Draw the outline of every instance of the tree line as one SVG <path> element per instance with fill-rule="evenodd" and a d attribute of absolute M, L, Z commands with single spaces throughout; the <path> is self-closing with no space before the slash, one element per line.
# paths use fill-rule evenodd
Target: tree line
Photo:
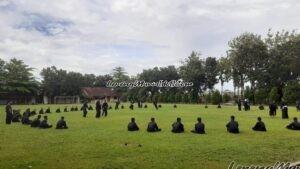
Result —
<path fill-rule="evenodd" d="M 122 100 L 127 101 L 149 101 L 156 99 L 160 102 L 180 103 L 178 102 L 191 103 L 205 102 L 217 104 L 239 98 L 247 98 L 253 103 L 267 103 L 271 101 L 280 102 L 284 101 L 290 103 L 294 103 L 300 98 L 300 35 L 296 32 L 283 31 L 274 33 L 269 30 L 267 34 L 264 38 L 260 35 L 252 33 L 246 32 L 234 38 L 228 42 L 228 49 L 225 57 L 218 58 L 214 57 L 209 57 L 203 58 L 200 53 L 194 51 L 185 59 L 181 63 L 179 67 L 172 65 L 164 67 L 155 67 L 150 69 L 146 69 L 134 76 L 129 76 L 123 67 L 117 67 L 112 70 L 112 73 L 103 75 L 85 74 L 56 68 L 55 66 L 44 68 L 40 73 L 43 80 L 39 82 L 34 78 L 32 73 L 33 69 L 20 60 L 14 58 L 7 62 L 0 59 L 0 94 L 5 92 L 21 94 L 45 95 L 51 98 L 55 96 L 67 96 L 80 95 L 80 89 L 83 87 L 105 87 L 109 80 L 120 82 L 124 81 L 133 82 L 136 80 L 143 80 L 149 82 L 156 82 L 160 80 L 183 80 L 189 82 L 193 82 L 194 86 L 183 88 L 159 88 L 155 87 L 137 88 L 115 88 L 116 91 L 122 93 Z M 231 81 L 233 82 L 234 90 L 234 98 L 223 92 L 223 84 Z M 214 89 L 214 87 L 217 83 L 221 83 L 221 91 Z"/>

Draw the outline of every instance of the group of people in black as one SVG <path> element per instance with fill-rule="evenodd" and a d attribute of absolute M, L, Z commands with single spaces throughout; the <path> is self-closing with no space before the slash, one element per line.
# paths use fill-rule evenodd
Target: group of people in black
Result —
<path fill-rule="evenodd" d="M 44 128 L 42 129 L 51 128 L 52 126 L 52 125 L 48 123 L 48 116 L 45 115 L 41 121 L 41 117 L 42 118 L 41 114 L 43 114 L 42 109 L 39 111 L 39 115 L 35 118 L 36 119 L 30 120 L 30 117 L 35 115 L 36 114 L 35 111 L 30 111 L 30 109 L 26 109 L 22 116 L 19 112 L 20 111 L 15 111 L 12 109 L 11 102 L 8 102 L 5 109 L 6 113 L 6 124 L 10 124 L 13 122 L 20 122 L 25 125 L 30 125 L 31 127 L 38 128 Z M 68 128 L 63 116 L 62 116 L 60 120 L 59 119 L 56 125 L 56 129 L 66 129 Z M 49 108 L 46 110 L 46 114 L 48 111 L 50 114 L 50 110 Z"/>
<path fill-rule="evenodd" d="M 269 105 L 269 114 L 271 117 L 275 117 L 277 115 L 277 111 L 278 107 L 277 104 L 276 104 L 273 102 L 272 101 Z M 288 119 L 289 117 L 288 112 L 288 108 L 287 104 L 283 102 L 280 107 L 280 108 L 282 112 L 282 119 Z"/>
<path fill-rule="evenodd" d="M 102 101 L 101 100 L 97 100 L 96 103 L 96 113 L 95 117 L 98 118 L 102 117 L 100 116 L 106 117 L 108 114 L 108 110 L 109 106 L 106 100 Z M 93 110 L 92 106 L 88 106 L 88 102 L 86 100 L 83 105 L 81 109 L 83 112 L 83 117 L 87 117 L 88 110 Z M 119 104 L 118 106 L 116 106 L 118 109 Z"/>
<path fill-rule="evenodd" d="M 238 99 L 236 102 L 238 106 L 238 110 L 241 111 L 242 109 L 242 104 L 243 106 L 245 111 L 249 111 L 250 109 L 250 101 L 247 99 L 243 99 L 245 100 Z"/>
<path fill-rule="evenodd" d="M 233 133 L 235 134 L 240 133 L 239 127 L 239 123 L 235 120 L 235 116 L 230 116 L 230 121 L 226 124 L 226 128 L 229 133 Z M 192 133 L 201 134 L 205 134 L 205 125 L 200 117 L 198 117 L 196 123 L 194 127 L 194 130 L 191 130 Z M 183 123 L 181 122 L 181 118 L 178 117 L 175 122 L 171 125 L 172 129 L 171 132 L 176 133 L 182 133 L 185 131 Z M 256 123 L 252 128 L 253 131 L 261 131 L 266 132 L 267 130 L 264 122 L 263 122 L 261 117 L 258 117 Z M 155 123 L 155 118 L 152 117 L 149 122 L 147 127 L 147 131 L 150 132 L 157 132 L 161 131 L 156 122 Z M 296 130 L 300 130 L 300 123 L 299 123 L 297 118 L 295 117 L 292 122 L 288 125 L 286 127 L 287 129 Z M 131 118 L 131 120 L 128 125 L 127 127 L 128 131 L 139 131 L 139 128 L 135 120 L 135 118 Z"/>

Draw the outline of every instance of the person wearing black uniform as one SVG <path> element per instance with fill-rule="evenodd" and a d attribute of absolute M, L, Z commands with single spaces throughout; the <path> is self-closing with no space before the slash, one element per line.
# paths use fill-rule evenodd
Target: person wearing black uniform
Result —
<path fill-rule="evenodd" d="M 100 118 L 101 114 L 101 106 L 102 108 L 100 100 L 97 100 L 96 105 L 96 116 L 94 117 L 99 118 Z"/>
<path fill-rule="evenodd" d="M 46 128 L 50 128 L 53 126 L 47 123 L 49 122 L 46 120 L 48 120 L 47 116 L 44 116 L 44 121 L 43 119 L 39 126 L 39 128 L 46 129 Z"/>
<path fill-rule="evenodd" d="M 22 120 L 22 124 L 26 124 L 27 125 L 31 124 L 31 120 L 29 119 L 30 115 L 30 110 L 28 109 L 23 113 Z"/>
<path fill-rule="evenodd" d="M 88 112 L 88 106 L 87 102 L 84 102 L 83 107 L 82 105 L 83 117 L 86 117 Z"/>
<path fill-rule="evenodd" d="M 175 133 L 183 133 L 184 131 L 184 126 L 181 122 L 181 118 L 177 118 L 176 123 L 175 121 L 172 125 L 172 132 Z"/>
<path fill-rule="evenodd" d="M 120 103 L 120 99 L 118 98 L 115 105 L 115 110 L 118 110 L 119 108 Z"/>
<path fill-rule="evenodd" d="M 294 130 L 300 130 L 300 123 L 299 123 L 297 118 L 295 116 L 292 123 L 291 123 L 287 126 L 286 127 L 287 129 Z"/>
<path fill-rule="evenodd" d="M 11 104 L 11 102 L 8 102 L 5 109 L 6 111 L 6 124 L 11 124 L 13 118 L 13 114 Z"/>
<path fill-rule="evenodd" d="M 157 123 L 155 122 L 155 118 L 151 118 L 151 120 L 148 124 L 147 131 L 150 132 L 157 132 L 161 131 L 160 127 L 159 129 Z"/>
<path fill-rule="evenodd" d="M 230 122 L 227 123 L 226 127 L 228 132 L 233 133 L 239 133 L 239 125 L 237 121 L 235 121 L 235 117 L 233 116 L 231 116 L 231 118 Z"/>
<path fill-rule="evenodd" d="M 64 119 L 63 115 L 60 120 L 57 122 L 56 129 L 68 129 L 68 127 L 65 120 Z"/>
<path fill-rule="evenodd" d="M 41 119 L 41 115 L 38 115 L 38 117 L 32 121 L 31 126 L 32 127 L 39 127 L 41 122 L 40 119 Z"/>
<path fill-rule="evenodd" d="M 129 123 L 127 129 L 128 127 L 128 131 L 138 131 L 139 129 L 139 128 L 136 123 L 135 120 L 135 118 L 131 118 L 131 122 Z"/>
<path fill-rule="evenodd" d="M 242 104 L 240 99 L 239 98 L 237 102 L 238 108 L 238 110 L 241 111 L 241 108 Z"/>
<path fill-rule="evenodd" d="M 197 119 L 197 123 L 195 125 L 195 129 L 190 132 L 200 134 L 205 134 L 205 126 L 203 122 L 202 124 L 202 120 L 199 116 Z"/>
<path fill-rule="evenodd" d="M 288 119 L 289 118 L 288 113 L 288 108 L 287 104 L 283 103 L 282 107 L 281 105 L 282 115 L 282 119 Z"/>
<path fill-rule="evenodd" d="M 274 102 L 273 102 L 269 104 L 269 115 L 271 116 L 275 116 L 276 114 L 276 108 L 277 108 Z"/>
<path fill-rule="evenodd" d="M 107 111 L 108 109 L 108 104 L 105 99 L 103 105 L 102 103 L 102 107 L 103 113 L 102 111 L 102 116 L 105 116 L 106 117 L 108 113 Z"/>
<path fill-rule="evenodd" d="M 258 117 L 257 119 L 258 121 L 252 129 L 255 131 L 267 131 L 265 126 L 264 121 L 263 123 L 261 117 Z"/>

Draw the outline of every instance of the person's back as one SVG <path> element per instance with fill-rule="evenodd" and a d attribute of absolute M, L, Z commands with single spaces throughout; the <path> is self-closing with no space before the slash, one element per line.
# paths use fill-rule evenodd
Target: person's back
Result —
<path fill-rule="evenodd" d="M 29 118 L 30 116 L 30 111 L 26 110 L 23 114 L 22 119 L 22 124 L 31 124 L 31 122 Z"/>
<path fill-rule="evenodd" d="M 299 123 L 297 118 L 295 117 L 293 122 L 289 124 L 286 128 L 287 128 L 291 130 L 300 130 L 300 123 Z"/>
<path fill-rule="evenodd" d="M 57 122 L 56 129 L 68 129 L 66 122 L 64 119 L 64 117 L 60 117 L 62 118 Z"/>
<path fill-rule="evenodd" d="M 267 131 L 265 126 L 264 122 L 262 122 L 260 117 L 258 117 L 258 121 L 252 129 L 255 131 Z"/>
<path fill-rule="evenodd" d="M 39 127 L 41 122 L 40 120 L 41 116 L 42 115 L 38 115 L 38 117 L 32 121 L 31 126 L 32 127 Z"/>
<path fill-rule="evenodd" d="M 53 125 L 49 125 L 47 120 L 47 116 L 44 116 L 44 120 L 42 120 L 39 126 L 41 128 L 46 129 L 47 128 L 51 128 L 52 126 Z"/>
<path fill-rule="evenodd" d="M 239 127 L 238 122 L 235 121 L 235 117 L 233 116 L 231 116 L 231 118 L 230 122 L 227 123 L 226 128 L 227 126 L 227 131 L 231 133 L 239 133 Z"/>
<path fill-rule="evenodd" d="M 162 130 L 160 128 L 159 130 L 157 123 L 156 123 L 154 118 L 151 118 L 151 120 L 148 124 L 147 131 L 150 132 L 157 132 Z"/>
<path fill-rule="evenodd" d="M 184 127 L 182 123 L 181 122 L 181 118 L 177 118 L 177 121 L 172 124 L 172 132 L 175 133 L 180 133 L 184 132 Z"/>
<path fill-rule="evenodd" d="M 130 123 L 128 125 L 128 131 L 138 131 L 139 129 L 139 128 L 136 123 L 135 120 L 135 118 L 132 118 Z"/>
<path fill-rule="evenodd" d="M 195 125 L 195 129 L 191 131 L 191 132 L 199 134 L 205 134 L 205 126 L 203 122 L 202 124 L 202 120 L 203 119 L 199 118 L 196 120 L 198 121 Z"/>

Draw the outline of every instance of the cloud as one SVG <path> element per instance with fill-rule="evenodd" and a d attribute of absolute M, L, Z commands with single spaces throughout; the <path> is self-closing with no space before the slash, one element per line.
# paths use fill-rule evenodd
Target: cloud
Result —
<path fill-rule="evenodd" d="M 178 0 L 83 0 L 45 0 L 41 1 L 31 0 L 0 0 L 0 57 L 7 60 L 13 57 L 24 60 L 28 64 L 35 68 L 35 72 L 37 76 L 43 67 L 55 65 L 60 68 L 85 73 L 103 74 L 110 73 L 115 66 L 124 66 L 131 76 L 145 69 L 156 66 L 177 65 L 194 50 L 202 53 L 203 57 L 210 56 L 219 57 L 226 54 L 228 40 L 246 31 L 262 34 L 266 33 L 269 28 L 276 30 L 286 29 L 290 30 L 300 28 L 299 14 L 300 4 L 298 0 L 252 0 L 248 1 L 228 0 L 188 0 L 184 1 Z"/>

